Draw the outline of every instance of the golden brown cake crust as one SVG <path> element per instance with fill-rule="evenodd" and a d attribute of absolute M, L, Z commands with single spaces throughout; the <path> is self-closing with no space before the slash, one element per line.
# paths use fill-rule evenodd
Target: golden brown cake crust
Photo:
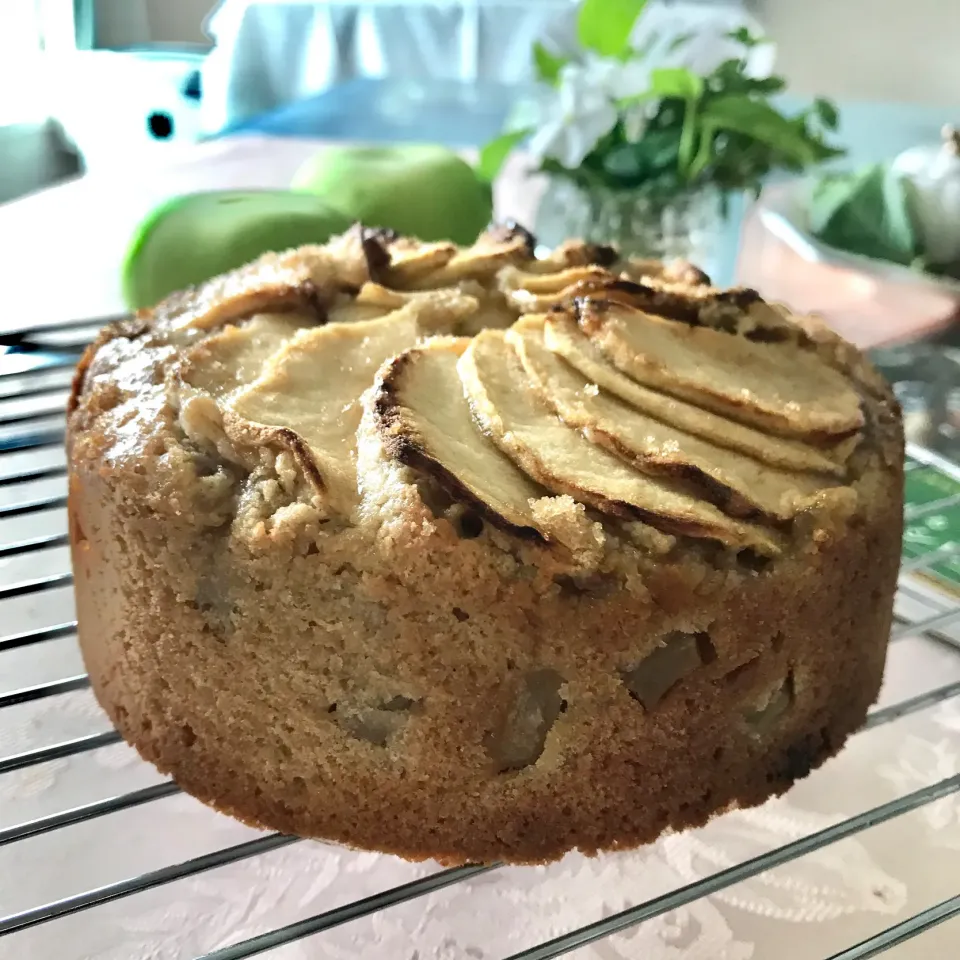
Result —
<path fill-rule="evenodd" d="M 329 508 L 322 475 L 310 477 L 311 431 L 259 424 L 256 437 L 224 412 L 243 389 L 247 409 L 268 409 L 268 387 L 295 374 L 274 364 L 272 380 L 240 377 L 234 354 L 217 354 L 216 390 L 186 385 L 185 361 L 210 332 L 159 314 L 107 331 L 87 353 L 76 378 L 69 423 L 70 519 L 80 641 L 96 696 L 126 740 L 197 798 L 252 824 L 422 860 L 543 862 L 576 848 L 589 853 L 651 842 L 665 829 L 698 825 L 720 810 L 763 802 L 833 755 L 861 723 L 880 686 L 899 558 L 902 509 L 902 435 L 893 395 L 851 347 L 808 321 L 800 348 L 821 353 L 861 394 L 868 427 L 848 460 L 845 482 L 824 479 L 824 493 L 798 509 L 788 528 L 778 521 L 766 527 L 777 553 L 764 556 L 594 513 L 549 492 L 528 507 L 540 535 L 520 537 L 472 512 L 467 496 L 377 428 L 385 391 L 371 390 L 355 413 L 358 500 L 351 514 Z M 319 299 L 325 316 L 342 308 L 314 264 L 296 276 L 318 289 L 299 335 L 309 347 Z M 487 309 L 488 280 L 447 259 L 448 283 Z M 535 271 L 524 236 L 510 232 L 507 271 Z M 333 274 L 361 278 L 366 268 L 343 243 Z M 673 649 L 686 664 L 671 681 L 664 651 Z M 373 255 L 381 281 L 392 267 Z M 449 342 L 455 366 L 464 341 Z M 377 376 L 390 385 L 390 357 Z"/>

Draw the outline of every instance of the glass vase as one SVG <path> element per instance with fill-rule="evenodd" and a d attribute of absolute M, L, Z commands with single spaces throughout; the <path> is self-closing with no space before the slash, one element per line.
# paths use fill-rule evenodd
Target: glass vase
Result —
<path fill-rule="evenodd" d="M 536 230 L 538 241 L 548 247 L 555 246 L 567 238 L 580 238 L 592 242 L 612 244 L 627 256 L 668 260 L 680 258 L 691 262 L 717 280 L 725 270 L 722 253 L 728 227 L 718 191 L 710 189 L 699 189 L 660 200 L 637 192 L 602 189 L 585 190 L 567 180 L 551 178 L 538 210 Z"/>

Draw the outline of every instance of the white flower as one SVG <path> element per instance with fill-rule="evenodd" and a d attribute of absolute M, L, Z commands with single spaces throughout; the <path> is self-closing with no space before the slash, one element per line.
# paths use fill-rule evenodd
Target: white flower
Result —
<path fill-rule="evenodd" d="M 636 58 L 624 62 L 616 61 L 602 61 L 608 65 L 604 75 L 605 85 L 610 95 L 619 100 L 636 96 L 647 92 L 650 88 L 653 68 L 648 60 Z"/>
<path fill-rule="evenodd" d="M 553 103 L 544 103 L 539 124 L 529 143 L 530 152 L 539 159 L 552 158 L 569 168 L 578 167 L 600 138 L 610 131 L 617 121 L 617 111 L 605 85 L 597 72 L 579 64 L 569 64 L 562 69 Z"/>
<path fill-rule="evenodd" d="M 567 64 L 561 70 L 557 87 L 516 111 L 510 121 L 510 127 L 519 128 L 525 120 L 536 129 L 529 143 L 529 150 L 537 159 L 552 158 L 569 168 L 577 168 L 600 139 L 612 129 L 621 113 L 617 102 L 647 92 L 650 82 L 650 68 L 638 60 L 624 62 L 589 56 L 584 62 Z M 646 125 L 647 115 L 643 105 L 632 105 L 622 112 L 631 139 L 639 139 Z"/>

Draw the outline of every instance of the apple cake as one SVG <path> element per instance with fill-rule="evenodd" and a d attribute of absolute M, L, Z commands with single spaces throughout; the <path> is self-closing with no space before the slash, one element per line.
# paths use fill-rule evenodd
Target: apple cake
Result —
<path fill-rule="evenodd" d="M 273 254 L 105 329 L 80 362 L 69 411 L 69 510 L 81 646 L 97 698 L 125 739 L 193 796 L 251 824 L 422 860 L 528 863 L 637 845 L 781 792 L 833 754 L 862 722 L 881 682 L 901 541 L 903 439 L 898 407 L 888 386 L 858 351 L 818 322 L 764 301 L 750 289 L 718 290 L 690 265 L 619 260 L 613 249 L 573 241 L 538 259 L 529 233 L 515 226 L 491 229 L 469 248 L 419 242 L 359 226 L 328 244 Z"/>

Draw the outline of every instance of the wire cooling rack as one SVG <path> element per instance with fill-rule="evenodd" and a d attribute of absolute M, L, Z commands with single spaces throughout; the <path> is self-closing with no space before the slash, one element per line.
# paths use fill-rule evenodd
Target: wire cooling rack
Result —
<path fill-rule="evenodd" d="M 21 520 L 13 537 L 0 531 L 0 557 L 10 582 L 0 588 L 0 630 L 18 627 L 0 638 L 0 678 L 10 676 L 2 658 L 40 650 L 55 640 L 74 637 L 76 624 L 71 620 L 24 627 L 16 602 L 31 597 L 34 620 L 49 594 L 71 589 L 72 576 L 63 569 L 67 538 L 64 519 L 66 469 L 63 452 L 63 404 L 76 358 L 95 328 L 87 321 L 0 335 L 0 494 L 0 521 Z M 960 470 L 927 450 L 913 446 L 908 464 L 908 528 L 895 627 L 890 642 L 920 636 L 960 658 Z M 960 775 L 953 774 L 802 837 L 512 955 L 504 960 L 549 960 L 678 909 L 830 845 L 960 793 Z M 298 837 L 266 835 L 0 917 L 0 945 L 13 944 L 9 957 L 21 957 L 15 945 L 18 933 L 297 843 Z M 494 864 L 444 869 L 252 937 L 205 955 L 199 960 L 243 960 L 422 897 L 499 868 Z M 174 783 L 164 780 L 130 792 L 63 809 L 0 828 L 0 848 L 171 797 L 180 791 Z M 832 955 L 828 960 L 860 960 L 877 956 L 960 915 L 960 892 Z M 0 777 L 112 745 L 121 740 L 115 731 L 86 734 L 0 758 Z M 960 680 L 936 686 L 872 711 L 866 729 L 892 724 L 960 695 Z M 82 690 L 90 686 L 86 675 L 77 674 L 12 690 L 0 679 L 0 709 L 20 706 Z M 36 569 L 36 560 L 59 555 L 62 567 L 41 576 L 18 574 Z M 402 950 L 386 948 L 380 956 L 421 956 L 406 943 Z"/>

